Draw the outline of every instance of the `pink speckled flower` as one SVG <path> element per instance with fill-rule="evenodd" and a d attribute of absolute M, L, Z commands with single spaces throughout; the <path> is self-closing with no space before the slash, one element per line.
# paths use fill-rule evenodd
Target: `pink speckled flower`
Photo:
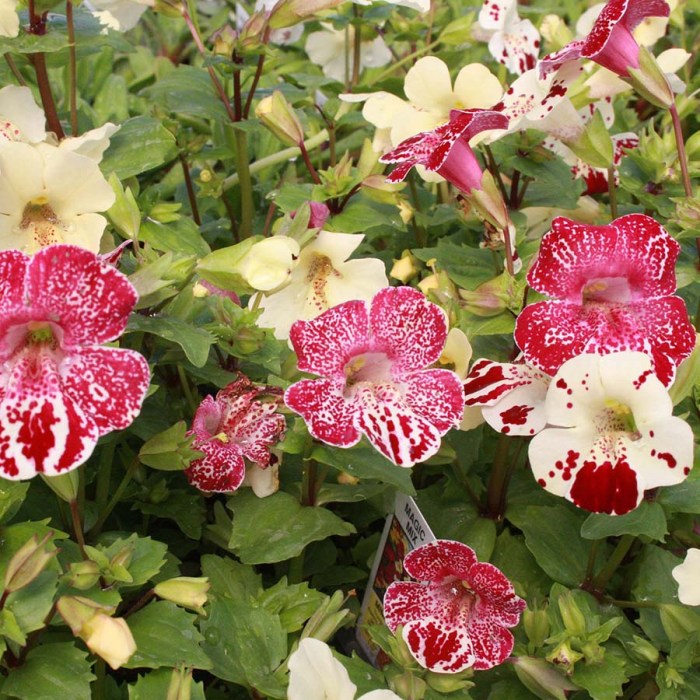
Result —
<path fill-rule="evenodd" d="M 281 439 L 285 428 L 285 421 L 283 416 L 275 412 L 281 402 L 281 391 L 275 387 L 254 385 L 246 376 L 240 375 L 236 380 L 217 393 L 216 397 L 208 396 L 201 403 L 194 416 L 192 430 L 187 434 L 196 436 L 192 447 L 204 453 L 204 457 L 192 461 L 185 472 L 190 484 L 205 492 L 233 492 L 240 486 L 246 474 L 245 458 L 263 468 L 270 466 L 272 457 L 269 448 Z M 267 401 L 258 400 L 263 395 L 267 396 Z"/>
<path fill-rule="evenodd" d="M 402 635 L 415 659 L 422 667 L 441 673 L 456 673 L 470 667 L 479 670 L 489 669 L 504 662 L 513 650 L 514 638 L 507 628 L 517 625 L 526 603 L 515 594 L 512 585 L 500 570 L 491 564 L 478 562 L 473 549 L 459 542 L 448 540 L 437 540 L 412 550 L 403 561 L 406 573 L 422 582 L 393 581 L 384 595 L 384 615 L 387 626 L 394 632 L 399 625 L 403 626 Z"/>
<path fill-rule="evenodd" d="M 149 382 L 149 365 L 141 355 L 131 350 L 100 346 L 118 338 L 124 331 L 128 317 L 137 299 L 136 291 L 124 275 L 82 247 L 61 244 L 40 249 L 32 258 L 16 250 L 0 251 L 0 359 L 4 366 L 0 379 L 0 477 L 16 480 L 31 478 L 38 473 L 53 476 L 67 472 L 83 463 L 91 454 L 99 437 L 111 431 L 127 427 L 139 413 Z"/>
<path fill-rule="evenodd" d="M 695 333 L 682 298 L 672 295 L 676 287 L 674 266 L 681 246 L 656 221 L 645 215 L 631 214 L 619 218 L 605 226 L 592 226 L 557 217 L 552 221 L 552 230 L 543 237 L 539 253 L 527 276 L 528 283 L 535 290 L 554 298 L 528 305 L 517 318 L 515 338 L 527 362 L 552 376 L 565 361 L 583 353 L 605 354 L 627 350 L 644 352 L 651 357 L 655 373 L 667 387 L 672 382 L 677 365 L 691 353 L 695 343 Z"/>
<path fill-rule="evenodd" d="M 539 370 L 522 363 L 518 364 L 500 363 L 481 358 L 474 363 L 464 382 L 465 403 L 466 407 L 480 407 L 484 420 L 497 431 L 514 436 L 531 436 L 543 429 L 546 423 L 544 408 L 544 402 L 550 378 Z"/>
<path fill-rule="evenodd" d="M 586 353 L 564 363 L 552 381 L 544 404 L 548 426 L 532 439 L 529 449 L 529 459 L 535 478 L 542 487 L 589 511 L 620 515 L 637 507 L 648 489 L 680 483 L 686 479 L 693 463 L 693 432 L 686 422 L 672 415 L 672 401 L 661 382 L 654 375 L 649 357 L 639 352 L 623 352 L 602 356 Z"/>
<path fill-rule="evenodd" d="M 441 369 L 424 369 L 439 359 L 446 341 L 447 323 L 444 312 L 415 289 L 407 287 L 389 288 L 377 292 L 369 307 L 364 301 L 352 301 L 337 305 L 311 321 L 297 321 L 291 329 L 290 338 L 298 358 L 299 370 L 320 375 L 319 379 L 304 379 L 288 388 L 285 394 L 285 402 L 289 408 L 302 415 L 312 436 L 331 445 L 350 448 L 366 435 L 372 445 L 395 464 L 408 467 L 435 454 L 439 448 L 442 436 L 459 423 L 464 408 L 461 381 L 454 372 Z"/>
<path fill-rule="evenodd" d="M 627 77 L 629 68 L 639 69 L 639 46 L 631 32 L 647 17 L 669 17 L 670 9 L 666 0 L 609 0 L 596 20 L 590 33 L 583 39 L 573 41 L 556 52 L 544 57 L 539 63 L 540 75 L 544 77 L 567 63 L 585 58 L 590 59 L 622 77 Z"/>
<path fill-rule="evenodd" d="M 479 109 L 468 110 L 450 110 L 450 121 L 436 128 L 432 131 L 419 133 L 401 142 L 397 147 L 380 158 L 380 162 L 400 164 L 388 175 L 387 181 L 397 183 L 403 181 L 412 167 L 423 164 L 428 170 L 436 172 L 468 195 L 474 189 L 481 189 L 483 172 L 473 151 L 468 142 L 479 133 L 488 130 L 507 129 L 509 120 L 507 116 L 495 111 Z"/>

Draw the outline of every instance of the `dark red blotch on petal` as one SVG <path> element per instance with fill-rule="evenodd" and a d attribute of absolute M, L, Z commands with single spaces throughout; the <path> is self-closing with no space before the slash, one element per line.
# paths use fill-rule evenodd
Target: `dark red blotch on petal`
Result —
<path fill-rule="evenodd" d="M 622 515 L 636 508 L 641 498 L 638 487 L 636 474 L 625 459 L 621 458 L 613 465 L 610 461 L 606 461 L 599 465 L 591 461 L 585 461 L 576 474 L 570 493 L 570 498 L 575 505 L 592 512 Z"/>

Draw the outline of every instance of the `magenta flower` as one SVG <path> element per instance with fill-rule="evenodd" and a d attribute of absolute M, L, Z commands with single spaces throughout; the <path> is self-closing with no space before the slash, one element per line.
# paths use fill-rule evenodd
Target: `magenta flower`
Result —
<path fill-rule="evenodd" d="M 233 492 L 240 486 L 245 476 L 245 458 L 263 468 L 269 467 L 273 458 L 268 448 L 281 440 L 286 426 L 284 416 L 275 413 L 281 401 L 281 391 L 275 387 L 254 385 L 246 376 L 240 375 L 236 380 L 217 393 L 216 397 L 208 396 L 201 403 L 194 416 L 192 430 L 187 434 L 195 437 L 193 447 L 204 453 L 204 457 L 193 460 L 185 471 L 189 483 L 204 492 Z M 258 399 L 266 394 L 269 400 L 263 401 Z"/>
<path fill-rule="evenodd" d="M 0 474 L 5 478 L 16 480 L 31 478 L 39 473 L 54 477 L 77 467 L 90 456 L 99 437 L 111 431 L 127 427 L 139 413 L 149 382 L 149 369 L 146 360 L 134 351 L 100 345 L 115 340 L 124 332 L 128 317 L 137 300 L 136 291 L 124 275 L 85 249 L 70 245 L 53 245 L 40 250 L 32 258 L 16 250 L 0 251 L 0 358 L 4 366 L 0 385 Z"/>
<path fill-rule="evenodd" d="M 291 327 L 290 338 L 298 358 L 299 370 L 320 375 L 319 379 L 304 379 L 289 387 L 285 394 L 285 402 L 290 409 L 302 415 L 312 436 L 331 445 L 351 448 L 365 434 L 373 446 L 398 466 L 411 466 L 435 454 L 439 448 L 442 436 L 459 423 L 463 410 L 462 383 L 455 373 L 441 369 L 424 369 L 440 358 L 446 340 L 447 324 L 444 312 L 415 289 L 407 287 L 389 288 L 380 291 L 373 297 L 370 307 L 363 301 L 351 301 L 337 305 L 311 321 L 298 321 Z"/>
<path fill-rule="evenodd" d="M 619 218 L 605 226 L 592 226 L 557 217 L 552 221 L 552 230 L 543 237 L 539 253 L 527 276 L 528 283 L 535 290 L 555 299 L 529 304 L 518 317 L 514 337 L 527 362 L 553 376 L 565 361 L 584 353 L 606 354 L 626 350 L 643 352 L 650 356 L 655 373 L 667 387 L 672 382 L 676 368 L 691 353 L 695 343 L 695 334 L 683 300 L 672 294 L 676 287 L 674 267 L 681 246 L 656 221 L 645 215 L 631 214 Z"/>
<path fill-rule="evenodd" d="M 398 626 L 403 625 L 402 635 L 416 661 L 423 667 L 437 672 L 456 673 L 470 667 L 479 670 L 489 669 L 504 662 L 513 650 L 514 638 L 507 628 L 517 625 L 526 602 L 514 594 L 513 586 L 500 570 L 491 564 L 478 562 L 474 550 L 458 541 L 438 540 L 412 550 L 403 561 L 407 573 L 422 582 L 399 581 L 391 583 L 384 596 L 384 615 L 387 626 L 394 632 Z"/>
<path fill-rule="evenodd" d="M 499 112 L 479 109 L 451 110 L 450 121 L 429 132 L 422 132 L 403 141 L 394 149 L 380 157 L 382 163 L 400 163 L 387 177 L 387 181 L 397 183 L 403 181 L 412 167 L 416 165 L 424 165 L 428 170 L 436 172 L 468 195 L 474 189 L 481 189 L 483 171 L 469 143 L 474 136 L 486 130 L 507 129 L 509 121 L 507 116 Z"/>
<path fill-rule="evenodd" d="M 609 0 L 598 17 L 590 33 L 586 38 L 571 42 L 558 51 L 544 57 L 539 64 L 541 78 L 543 78 L 567 63 L 585 58 L 590 59 L 622 77 L 628 77 L 629 68 L 638 69 L 640 48 L 631 32 L 647 17 L 667 17 L 671 12 L 666 0 Z"/>

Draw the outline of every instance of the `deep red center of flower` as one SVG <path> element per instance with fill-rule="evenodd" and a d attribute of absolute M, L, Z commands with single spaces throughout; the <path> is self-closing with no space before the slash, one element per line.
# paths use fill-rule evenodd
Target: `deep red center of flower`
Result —
<path fill-rule="evenodd" d="M 439 589 L 439 595 L 446 608 L 445 612 L 451 618 L 459 617 L 460 619 L 465 621 L 470 618 L 473 609 L 477 601 L 477 595 L 471 587 L 470 583 L 455 576 L 448 576 L 436 585 Z"/>
<path fill-rule="evenodd" d="M 625 277 L 600 277 L 590 281 L 582 288 L 582 301 L 584 304 L 588 302 L 617 303 L 629 303 L 632 299 L 632 291 L 630 287 L 629 280 Z"/>
<path fill-rule="evenodd" d="M 382 352 L 368 352 L 354 357 L 345 365 L 344 370 L 346 381 L 346 390 L 350 390 L 356 385 L 362 383 L 369 383 L 373 384 L 393 382 L 391 373 L 392 363 L 388 356 Z"/>

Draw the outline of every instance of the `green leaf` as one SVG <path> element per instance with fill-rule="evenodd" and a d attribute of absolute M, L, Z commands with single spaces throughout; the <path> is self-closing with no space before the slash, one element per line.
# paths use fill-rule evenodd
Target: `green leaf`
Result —
<path fill-rule="evenodd" d="M 519 524 L 525 535 L 526 545 L 535 558 L 540 567 L 554 580 L 571 587 L 576 587 L 584 580 L 586 567 L 592 544 L 581 539 L 580 534 L 582 522 L 586 516 L 581 512 L 574 512 L 563 504 L 553 506 L 530 506 L 525 509 L 525 519 Z"/>
<path fill-rule="evenodd" d="M 336 535 L 347 535 L 355 532 L 355 528 L 325 508 L 315 507 L 302 507 L 294 496 L 281 491 L 262 499 L 247 490 L 229 499 L 227 505 L 235 516 L 229 546 L 245 564 L 258 564 L 284 561 L 300 554 L 308 543 Z"/>
<path fill-rule="evenodd" d="M 625 671 L 625 660 L 611 653 L 611 649 L 607 648 L 602 663 L 598 664 L 588 663 L 584 664 L 580 663 L 576 664 L 571 680 L 588 691 L 593 700 L 614 700 L 622 695 L 622 685 L 628 680 Z"/>
<path fill-rule="evenodd" d="M 168 519 L 174 520 L 182 532 L 188 537 L 194 540 L 200 540 L 202 532 L 202 527 L 206 518 L 206 510 L 201 494 L 182 490 L 170 490 L 165 500 L 157 503 L 143 502 L 137 502 L 133 505 L 142 513 Z"/>
<path fill-rule="evenodd" d="M 380 205 L 368 199 L 361 201 L 353 199 L 343 210 L 342 212 L 331 218 L 332 230 L 348 233 L 364 232 L 368 229 L 393 217 L 396 221 L 396 225 L 401 226 L 398 210 L 394 206 Z"/>
<path fill-rule="evenodd" d="M 244 565 L 233 559 L 210 555 L 205 555 L 201 558 L 202 574 L 208 577 L 211 585 L 210 596 L 220 597 L 243 601 L 257 597 L 262 590 L 262 577 L 250 566 Z"/>
<path fill-rule="evenodd" d="M 124 122 L 118 132 L 111 137 L 109 146 L 100 165 L 102 172 L 107 176 L 113 172 L 122 180 L 161 166 L 178 157 L 175 137 L 162 124 L 160 120 L 145 116 L 138 116 Z"/>
<path fill-rule="evenodd" d="M 186 468 L 191 460 L 200 453 L 190 448 L 193 441 L 193 436 L 187 436 L 187 426 L 184 421 L 180 421 L 174 425 L 150 438 L 141 448 L 139 452 L 139 460 L 144 464 L 156 469 L 168 471 L 180 471 Z"/>
<path fill-rule="evenodd" d="M 415 256 L 425 262 L 436 259 L 438 269 L 446 271 L 451 280 L 460 287 L 473 290 L 480 284 L 494 278 L 493 257 L 490 251 L 463 245 L 459 245 L 449 240 L 439 239 L 437 247 L 419 249 L 412 251 Z"/>
<path fill-rule="evenodd" d="M 215 341 L 214 336 L 207 331 L 175 318 L 158 316 L 146 316 L 139 314 L 132 314 L 129 319 L 128 331 L 138 331 L 150 333 L 156 335 L 180 346 L 191 363 L 197 367 L 202 367 L 207 362 L 210 347 Z"/>
<path fill-rule="evenodd" d="M 192 614 L 167 601 L 158 601 L 149 604 L 129 617 L 128 622 L 138 649 L 124 667 L 131 668 L 149 668 L 174 667 L 180 664 L 205 670 L 211 668 L 211 662 L 200 646 L 203 638 L 195 626 L 197 615 Z"/>
<path fill-rule="evenodd" d="M 59 698 L 74 700 L 91 700 L 90 683 L 96 678 L 91 672 L 91 664 L 87 659 L 87 653 L 76 648 L 73 643 L 49 643 L 38 647 L 29 652 L 25 662 L 19 668 L 13 669 L 2 685 L 2 695 L 25 700 L 55 700 Z"/>
<path fill-rule="evenodd" d="M 494 550 L 490 562 L 504 573 L 514 584 L 519 595 L 531 598 L 544 598 L 551 587 L 551 579 L 542 571 L 526 546 L 523 537 L 511 534 L 506 528 L 497 538 Z"/>
<path fill-rule="evenodd" d="M 642 501 L 637 508 L 623 515 L 616 516 L 599 513 L 591 513 L 581 527 L 581 537 L 592 540 L 602 539 L 607 537 L 628 534 L 636 536 L 643 535 L 655 540 L 663 541 L 668 531 L 664 510 L 659 504 Z"/>
<path fill-rule="evenodd" d="M 288 585 L 287 580 L 285 576 L 281 580 L 258 596 L 258 600 L 267 611 L 279 615 L 282 626 L 289 633 L 298 631 L 311 616 L 323 603 L 327 596 L 309 587 L 307 583 Z"/>
<path fill-rule="evenodd" d="M 200 623 L 205 637 L 204 649 L 213 663 L 212 674 L 224 680 L 254 688 L 263 695 L 275 698 L 284 698 L 286 690 L 273 674 L 287 654 L 287 636 L 279 617 L 262 607 L 253 607 L 246 601 L 223 599 L 212 602 L 210 616 Z"/>
<path fill-rule="evenodd" d="M 193 220 L 187 217 L 182 217 L 177 220 L 166 224 L 151 219 L 147 219 L 141 223 L 138 234 L 139 240 L 149 244 L 156 250 L 163 252 L 171 252 L 199 258 L 205 256 L 210 253 L 210 249 L 200 232 L 199 228 Z"/>
<path fill-rule="evenodd" d="M 127 568 L 132 578 L 131 585 L 142 585 L 149 581 L 158 574 L 166 562 L 167 545 L 147 537 L 139 537 L 135 533 L 125 540 L 120 540 L 112 544 L 107 551 L 109 557 L 113 556 L 124 546 L 133 546 L 132 554 Z"/>
<path fill-rule="evenodd" d="M 243 293 L 251 289 L 237 271 L 239 264 L 250 251 L 252 247 L 259 239 L 254 237 L 250 237 L 241 242 L 234 245 L 218 249 L 210 253 L 200 260 L 197 266 L 197 272 L 206 280 L 225 290 L 231 290 Z"/>
<path fill-rule="evenodd" d="M 385 484 L 330 484 L 324 483 L 322 487 L 320 488 L 316 498 L 316 503 L 318 506 L 333 502 L 357 502 L 367 500 L 383 492 L 389 487 Z"/>
<path fill-rule="evenodd" d="M 415 490 L 411 481 L 411 470 L 396 466 L 368 445 L 361 444 L 349 450 L 322 445 L 316 445 L 311 454 L 311 458 L 322 464 L 325 464 L 361 480 L 370 479 L 394 486 L 402 492 L 411 495 L 415 495 Z"/>
<path fill-rule="evenodd" d="M 12 481 L 0 478 L 0 523 L 10 520 L 17 511 L 24 500 L 27 491 L 29 487 L 29 482 L 22 482 Z"/>
<path fill-rule="evenodd" d="M 160 668 L 139 677 L 135 684 L 128 686 L 129 700 L 155 700 L 161 698 L 167 698 L 171 680 L 174 671 L 170 669 Z M 190 677 L 190 694 L 186 695 L 184 692 L 176 697 L 186 697 L 192 700 L 205 700 L 204 688 L 202 682 L 196 683 Z"/>

